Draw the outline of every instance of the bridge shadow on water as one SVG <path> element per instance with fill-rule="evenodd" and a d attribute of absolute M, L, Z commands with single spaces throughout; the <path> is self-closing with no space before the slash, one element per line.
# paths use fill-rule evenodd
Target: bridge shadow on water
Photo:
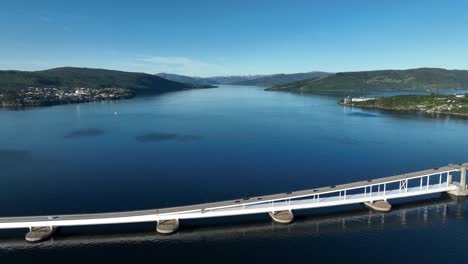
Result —
<path fill-rule="evenodd" d="M 155 232 L 155 223 L 85 227 L 69 227 L 60 229 L 52 240 L 33 245 L 22 240 L 25 230 L 3 233 L 0 239 L 0 251 L 5 251 L 21 249 L 90 247 L 108 244 L 151 244 L 208 241 L 238 240 L 243 239 L 272 239 L 305 236 L 318 236 L 345 233 L 376 232 L 409 228 L 417 228 L 437 224 L 443 224 L 450 221 L 463 219 L 465 213 L 464 198 L 456 198 L 442 193 L 442 195 L 393 205 L 392 211 L 387 213 L 374 212 L 362 206 L 336 207 L 331 210 L 311 210 L 295 211 L 295 221 L 288 225 L 277 224 L 271 221 L 267 215 L 261 215 L 182 221 L 180 231 L 172 235 L 162 235 Z"/>

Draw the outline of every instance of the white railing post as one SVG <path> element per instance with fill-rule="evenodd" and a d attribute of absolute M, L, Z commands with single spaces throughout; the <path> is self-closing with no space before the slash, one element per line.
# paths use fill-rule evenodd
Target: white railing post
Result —
<path fill-rule="evenodd" d="M 462 190 L 466 191 L 465 190 L 467 189 L 466 184 L 466 173 L 467 169 L 466 167 L 462 167 L 461 169 L 460 176 L 460 185 L 462 186 Z"/>
<path fill-rule="evenodd" d="M 430 189 L 429 188 L 430 175 L 427 176 L 427 181 L 426 190 Z"/>

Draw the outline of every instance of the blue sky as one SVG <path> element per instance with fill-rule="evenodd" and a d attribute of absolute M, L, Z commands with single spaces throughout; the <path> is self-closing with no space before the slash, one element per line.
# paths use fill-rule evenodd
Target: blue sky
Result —
<path fill-rule="evenodd" d="M 174 0 L 168 1 L 100 1 L 96 0 L 64 1 L 45 0 L 37 1 L 14 0 L 0 2 L 0 69 L 37 70 L 63 66 L 93 67 L 151 73 L 166 72 L 201 76 L 247 74 L 293 73 L 318 70 L 334 72 L 385 69 L 402 69 L 420 67 L 440 67 L 452 69 L 468 69 L 468 1 L 442 0 L 372 0 L 246 1 L 209 0 L 187 1 Z"/>

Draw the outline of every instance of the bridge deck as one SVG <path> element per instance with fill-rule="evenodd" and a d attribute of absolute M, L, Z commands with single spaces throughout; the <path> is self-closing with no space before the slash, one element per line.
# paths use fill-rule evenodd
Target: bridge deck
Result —
<path fill-rule="evenodd" d="M 39 226 L 70 226 L 125 223 L 148 222 L 170 219 L 183 219 L 248 214 L 265 212 L 282 209 L 302 209 L 356 203 L 384 198 L 388 199 L 448 191 L 456 189 L 455 185 L 444 183 L 428 185 L 424 188 L 409 188 L 403 191 L 389 190 L 385 192 L 374 193 L 374 197 L 367 194 L 351 194 L 346 198 L 341 197 L 341 191 L 365 187 L 371 185 L 375 186 L 403 180 L 457 171 L 468 165 L 466 164 L 451 165 L 434 169 L 370 180 L 314 189 L 284 193 L 217 202 L 150 210 L 130 211 L 124 212 L 68 215 L 44 216 L 10 217 L 0 218 L 0 229 L 19 228 L 25 228 Z M 327 197 L 316 199 L 321 194 L 334 193 L 340 191 L 340 196 Z"/>

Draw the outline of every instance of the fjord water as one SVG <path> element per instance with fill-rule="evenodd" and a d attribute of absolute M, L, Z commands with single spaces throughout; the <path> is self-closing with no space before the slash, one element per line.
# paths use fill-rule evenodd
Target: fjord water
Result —
<path fill-rule="evenodd" d="M 58 106 L 17 111 L 0 110 L 0 186 L 1 216 L 44 215 L 102 212 L 157 208 L 292 191 L 386 176 L 468 161 L 468 120 L 443 116 L 439 117 L 355 109 L 336 105 L 337 97 L 305 95 L 264 91 L 257 87 L 222 86 L 215 89 L 192 90 L 121 101 Z M 193 257 L 204 256 L 203 261 L 215 263 L 236 261 L 261 260 L 273 263 L 323 261 L 376 261 L 383 263 L 425 259 L 426 264 L 448 260 L 462 262 L 467 256 L 468 230 L 467 207 L 463 200 L 437 195 L 424 200 L 395 204 L 393 212 L 387 214 L 373 213 L 359 206 L 298 212 L 294 223 L 286 226 L 273 223 L 264 215 L 182 222 L 180 232 L 171 236 L 156 235 L 153 224 L 145 224 L 104 227 L 62 228 L 54 240 L 39 244 L 28 244 L 21 239 L 26 231 L 0 231 L 0 259 L 24 263 L 40 260 L 57 263 L 101 258 L 107 262 L 124 262 L 146 259 L 180 261 L 194 261 Z"/>

